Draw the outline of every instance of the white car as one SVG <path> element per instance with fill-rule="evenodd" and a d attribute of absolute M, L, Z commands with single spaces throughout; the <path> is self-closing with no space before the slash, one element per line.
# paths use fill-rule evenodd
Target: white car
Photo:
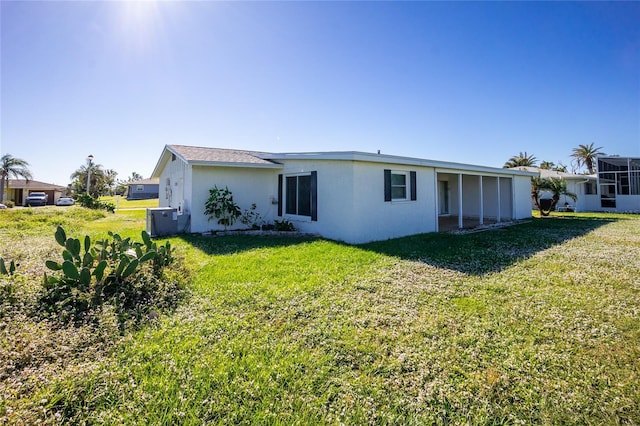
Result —
<path fill-rule="evenodd" d="M 75 202 L 73 198 L 69 197 L 61 197 L 57 200 L 56 205 L 59 206 L 71 206 L 75 204 Z"/>
<path fill-rule="evenodd" d="M 0 204 L 0 209 L 7 209 L 7 206 L 1 203 Z"/>

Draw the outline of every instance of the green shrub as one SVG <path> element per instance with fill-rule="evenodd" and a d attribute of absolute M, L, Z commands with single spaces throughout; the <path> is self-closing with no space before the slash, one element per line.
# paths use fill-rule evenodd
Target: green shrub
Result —
<path fill-rule="evenodd" d="M 244 225 L 251 226 L 252 229 L 256 230 L 260 229 L 263 224 L 262 218 L 259 212 L 256 212 L 257 206 L 254 202 L 249 209 L 244 209 L 242 214 L 240 220 Z"/>
<path fill-rule="evenodd" d="M 276 220 L 274 222 L 274 229 L 277 231 L 295 231 L 295 227 L 294 226 L 289 220 L 285 219 L 284 219 L 280 221 Z"/>
<path fill-rule="evenodd" d="M 87 208 L 98 210 L 104 210 L 108 211 L 112 213 L 115 211 L 115 204 L 108 202 L 104 202 L 97 199 L 88 194 L 79 194 L 76 199 L 76 202 L 80 205 Z"/>
<path fill-rule="evenodd" d="M 208 216 L 210 221 L 214 216 L 217 220 L 217 223 L 224 226 L 225 231 L 228 226 L 232 226 L 242 213 L 238 205 L 236 205 L 233 199 L 232 193 L 226 186 L 225 189 L 220 189 L 215 186 L 209 191 L 210 193 L 209 197 L 205 204 L 205 209 L 204 213 Z"/>
<path fill-rule="evenodd" d="M 39 306 L 47 314 L 67 323 L 72 322 L 76 324 L 85 323 L 104 303 L 115 306 L 121 324 L 131 319 L 138 320 L 153 307 L 165 308 L 183 292 L 181 280 L 177 276 L 165 273 L 165 268 L 174 263 L 173 249 L 168 241 L 163 246 L 153 242 L 146 232 L 142 231 L 142 242 L 132 242 L 130 238 L 123 238 L 113 232 L 109 232 L 110 239 L 98 240 L 93 245 L 89 236 L 85 236 L 82 244 L 79 239 L 68 238 L 63 228 L 58 226 L 55 236 L 57 243 L 63 247 L 62 256 L 63 261 L 47 260 L 45 264 L 54 274 L 44 276 L 44 287 Z"/>
<path fill-rule="evenodd" d="M 5 200 L 3 203 L 7 208 L 11 208 L 15 207 L 15 203 L 13 201 L 9 200 Z"/>

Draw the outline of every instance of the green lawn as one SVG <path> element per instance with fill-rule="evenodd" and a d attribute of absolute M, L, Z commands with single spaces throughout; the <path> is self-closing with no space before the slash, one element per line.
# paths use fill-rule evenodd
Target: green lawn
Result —
<path fill-rule="evenodd" d="M 467 235 L 429 234 L 357 246 L 317 239 L 266 237 L 178 237 L 171 240 L 194 273 L 189 297 L 174 313 L 164 313 L 156 323 L 116 340 L 107 335 L 94 347 L 82 346 L 83 330 L 52 330 L 23 316 L 0 319 L 0 378 L 1 382 L 0 423 L 62 422 L 100 424 L 464 424 L 640 424 L 640 215 L 571 215 L 540 219 L 509 228 Z M 15 244 L 17 217 L 10 220 L 0 211 L 0 256 L 21 258 L 30 274 L 41 272 L 26 245 L 34 241 L 40 256 L 47 253 L 46 237 L 53 234 L 54 222 L 64 222 L 78 231 L 98 235 L 116 227 L 133 236 L 144 226 L 144 216 L 108 215 L 102 218 L 72 216 L 30 221 L 20 245 Z M 36 355 L 46 345 L 45 355 Z"/>
<path fill-rule="evenodd" d="M 125 197 L 107 196 L 100 197 L 100 201 L 109 202 L 115 205 L 119 209 L 136 209 L 153 208 L 159 206 L 159 202 L 158 198 L 153 199 L 137 200 L 127 200 Z"/>

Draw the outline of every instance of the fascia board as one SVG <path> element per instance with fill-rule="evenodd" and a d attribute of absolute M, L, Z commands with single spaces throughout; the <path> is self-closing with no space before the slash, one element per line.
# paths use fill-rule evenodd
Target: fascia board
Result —
<path fill-rule="evenodd" d="M 201 161 L 189 161 L 188 164 L 192 166 L 217 167 L 249 168 L 274 169 L 282 169 L 284 165 L 275 163 L 273 164 L 265 164 L 247 163 L 239 162 L 235 163 L 231 162 L 223 162 Z"/>
<path fill-rule="evenodd" d="M 483 166 L 432 160 L 388 155 L 348 151 L 350 152 L 334 152 L 275 154 L 263 157 L 266 159 L 283 161 L 290 160 L 328 160 L 369 162 L 391 164 L 428 167 L 435 168 L 442 172 L 449 171 L 447 172 L 456 171 L 465 173 L 474 172 L 481 174 L 489 174 L 505 176 L 536 176 L 538 173 L 525 171 L 505 169 Z"/>

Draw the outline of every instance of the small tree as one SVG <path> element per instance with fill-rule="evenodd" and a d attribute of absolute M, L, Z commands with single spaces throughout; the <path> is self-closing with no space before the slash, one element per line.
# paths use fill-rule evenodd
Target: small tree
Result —
<path fill-rule="evenodd" d="M 214 216 L 217 220 L 217 223 L 224 226 L 225 232 L 228 226 L 232 226 L 235 222 L 242 214 L 241 210 L 237 204 L 235 204 L 231 191 L 226 186 L 224 189 L 220 189 L 215 186 L 210 191 L 210 195 L 205 204 L 205 209 L 204 213 L 208 216 L 208 220 L 211 220 Z"/>
<path fill-rule="evenodd" d="M 541 216 L 549 216 L 550 212 L 554 210 L 562 194 L 569 197 L 575 202 L 577 199 L 577 195 L 568 191 L 566 181 L 562 178 L 540 178 L 539 176 L 532 178 L 531 189 L 531 195 L 534 205 L 539 211 Z M 548 191 L 552 193 L 551 203 L 548 210 L 543 209 L 540 204 L 540 193 L 543 191 Z"/>

